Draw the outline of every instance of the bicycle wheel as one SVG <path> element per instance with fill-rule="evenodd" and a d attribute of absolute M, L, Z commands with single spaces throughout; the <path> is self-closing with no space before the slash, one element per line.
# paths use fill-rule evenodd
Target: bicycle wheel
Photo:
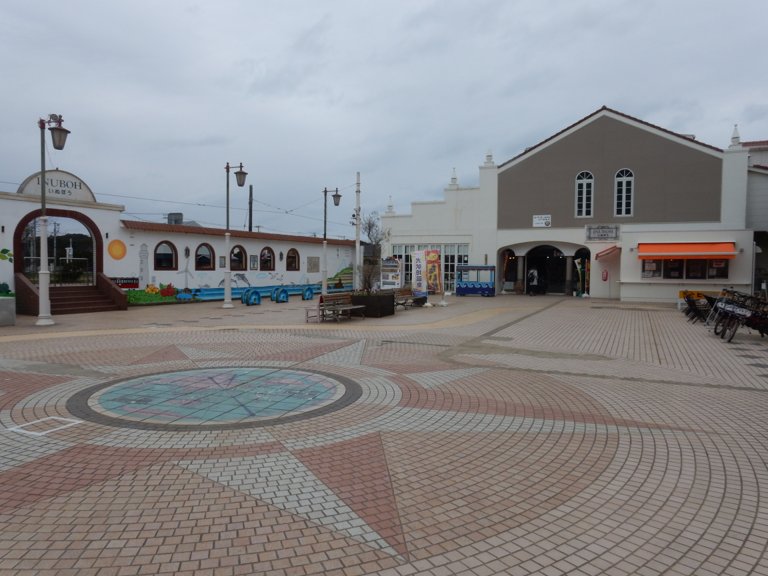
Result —
<path fill-rule="evenodd" d="M 733 338 L 741 323 L 739 319 L 734 317 L 731 320 L 725 328 L 722 336 L 726 341 L 731 342 Z"/>
<path fill-rule="evenodd" d="M 722 333 L 725 327 L 730 319 L 727 315 L 720 313 L 716 317 L 715 323 L 713 329 L 714 335 L 722 337 Z"/>

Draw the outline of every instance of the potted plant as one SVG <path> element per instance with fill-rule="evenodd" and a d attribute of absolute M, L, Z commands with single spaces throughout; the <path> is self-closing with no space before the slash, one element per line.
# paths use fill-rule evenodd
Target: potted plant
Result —
<path fill-rule="evenodd" d="M 0 283 L 0 326 L 11 326 L 15 325 L 16 309 L 16 305 L 15 294 L 10 291 L 8 284 L 4 283 Z M 13 263 L 13 253 L 9 250 L 5 248 L 0 250 L 0 260 L 6 260 Z"/>
<path fill-rule="evenodd" d="M 395 295 L 393 290 L 383 290 L 381 291 L 360 291 L 352 293 L 352 304 L 360 304 L 365 305 L 364 314 L 367 317 L 383 317 L 395 314 Z"/>

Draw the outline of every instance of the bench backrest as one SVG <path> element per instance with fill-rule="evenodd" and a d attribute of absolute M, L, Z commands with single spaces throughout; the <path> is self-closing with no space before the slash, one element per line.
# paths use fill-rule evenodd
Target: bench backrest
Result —
<path fill-rule="evenodd" d="M 351 300 L 352 296 L 351 293 L 331 293 L 322 296 L 322 305 L 330 306 L 339 305 L 351 304 Z"/>

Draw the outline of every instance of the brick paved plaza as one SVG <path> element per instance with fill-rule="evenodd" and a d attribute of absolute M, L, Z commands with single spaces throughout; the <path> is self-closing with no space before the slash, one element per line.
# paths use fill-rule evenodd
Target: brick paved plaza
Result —
<path fill-rule="evenodd" d="M 447 298 L 447 306 L 399 311 L 394 317 L 305 325 L 303 301 L 222 310 L 220 302 L 133 309 L 126 312 L 59 316 L 54 327 L 35 327 L 33 317 L 18 317 L 16 326 L 0 328 L 0 571 L 1 575 L 268 574 L 280 575 L 539 574 L 547 575 L 768 574 L 768 469 L 768 340 L 740 331 L 730 345 L 699 324 L 692 325 L 672 306 L 554 297 L 499 296 L 494 298 Z"/>

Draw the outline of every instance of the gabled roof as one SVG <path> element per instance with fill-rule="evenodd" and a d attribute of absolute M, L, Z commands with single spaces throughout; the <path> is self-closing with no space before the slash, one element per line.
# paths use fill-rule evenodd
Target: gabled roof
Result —
<path fill-rule="evenodd" d="M 674 139 L 678 139 L 687 144 L 701 147 L 715 152 L 722 153 L 722 149 L 697 141 L 689 135 L 680 134 L 655 125 L 604 106 L 544 140 L 528 148 L 523 152 L 499 165 L 501 171 L 507 166 L 516 162 L 524 157 L 532 155 L 545 148 L 550 144 L 558 140 L 567 134 L 574 132 L 582 126 L 592 122 L 601 117 L 611 117 L 627 123 L 636 125 Z"/>
<path fill-rule="evenodd" d="M 183 224 L 173 224 L 137 221 L 121 220 L 122 225 L 127 229 L 151 232 L 162 232 L 172 234 L 190 234 L 216 236 L 224 236 L 227 230 L 219 228 L 214 228 Z M 322 244 L 322 237 L 275 234 L 237 230 L 229 229 L 230 234 L 234 238 L 238 237 L 257 240 L 311 243 Z M 328 244 L 354 246 L 354 240 L 344 240 L 327 238 Z"/>

